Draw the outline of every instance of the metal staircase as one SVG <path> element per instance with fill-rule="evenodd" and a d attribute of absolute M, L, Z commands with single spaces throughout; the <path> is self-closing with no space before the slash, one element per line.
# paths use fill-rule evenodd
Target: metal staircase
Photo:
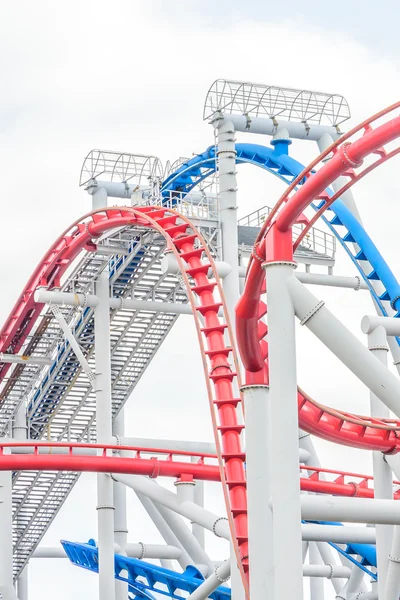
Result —
<path fill-rule="evenodd" d="M 49 369 L 29 369 L 29 382 L 25 383 L 25 396 L 28 400 L 28 425 L 30 438 L 78 441 L 95 441 L 95 396 L 90 384 L 68 344 L 63 339 L 50 307 L 44 313 L 42 320 L 28 345 L 34 340 L 48 349 L 55 360 Z M 164 239 L 154 233 L 143 230 L 125 255 L 110 258 L 99 245 L 96 253 L 87 254 L 75 268 L 63 290 L 84 293 L 93 292 L 93 284 L 99 273 L 109 264 L 111 293 L 116 297 L 181 302 L 188 301 L 176 278 L 162 273 L 160 259 L 165 249 Z M 145 310 L 127 311 L 122 308 L 111 312 L 112 403 L 114 416 L 127 400 L 177 318 L 175 314 L 162 313 Z M 21 472 L 14 474 L 13 485 L 14 556 L 14 575 L 18 575 L 58 512 L 78 478 L 76 473 Z M 69 307 L 62 310 L 90 365 L 94 367 L 93 336 L 93 309 Z M 8 406 L 18 407 L 17 385 L 10 385 L 3 393 Z M 20 379 L 27 367 L 17 372 Z M 15 368 L 8 381 L 13 381 Z M 128 242 L 133 235 L 130 227 Z M 119 239 L 124 232 L 118 231 Z"/>

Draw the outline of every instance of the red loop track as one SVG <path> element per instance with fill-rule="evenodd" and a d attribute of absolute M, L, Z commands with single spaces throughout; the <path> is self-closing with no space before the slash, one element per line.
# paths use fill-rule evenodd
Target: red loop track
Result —
<path fill-rule="evenodd" d="M 375 122 L 389 115 L 400 107 L 398 102 L 365 121 L 342 137 L 312 162 L 289 186 L 267 218 L 257 238 L 247 272 L 244 291 L 236 308 L 237 341 L 246 372 L 247 383 L 268 383 L 268 345 L 265 339 L 269 328 L 261 321 L 267 312 L 267 306 L 260 298 L 265 292 L 265 272 L 261 266 L 264 262 L 293 260 L 293 252 L 316 221 L 331 204 L 358 181 L 373 170 L 400 153 L 400 146 L 394 149 L 384 147 L 400 137 L 400 117 L 396 117 L 375 127 Z M 340 412 L 319 404 L 299 388 L 298 392 L 299 426 L 306 431 L 333 442 L 364 449 L 393 453 L 400 451 L 400 421 L 379 420 Z M 319 210 L 306 226 L 293 246 L 291 226 L 299 220 L 305 221 L 303 211 L 314 201 L 319 201 Z M 341 187 L 331 198 L 325 190 L 340 177 L 345 179 Z M 363 160 L 369 157 L 370 163 L 363 167 Z"/>
<path fill-rule="evenodd" d="M 242 424 L 240 386 L 234 341 L 225 305 L 223 291 L 211 256 L 203 239 L 188 219 L 173 210 L 155 206 L 135 209 L 125 208 L 114 208 L 91 213 L 78 221 L 55 242 L 33 274 L 0 333 L 0 352 L 17 352 L 23 345 L 43 307 L 35 303 L 33 295 L 38 286 L 55 287 L 60 286 L 62 276 L 71 263 L 84 248 L 89 251 L 97 249 L 92 241 L 110 229 L 127 226 L 153 228 L 166 238 L 168 247 L 174 254 L 178 262 L 195 319 L 206 381 L 220 470 L 230 527 L 239 566 L 246 590 L 248 575 L 248 545 L 246 483 L 244 466 L 245 456 L 241 448 L 240 435 L 243 428 Z M 0 381 L 5 375 L 10 365 L 3 365 L 0 371 Z M 74 470 L 72 465 L 73 457 L 69 457 L 71 461 L 69 469 Z"/>

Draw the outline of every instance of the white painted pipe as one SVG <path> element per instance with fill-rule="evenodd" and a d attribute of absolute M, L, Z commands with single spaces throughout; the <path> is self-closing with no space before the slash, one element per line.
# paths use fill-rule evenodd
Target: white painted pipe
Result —
<path fill-rule="evenodd" d="M 209 511 L 193 503 L 186 502 L 179 504 L 176 494 L 160 486 L 156 483 L 142 476 L 134 475 L 130 475 L 112 474 L 114 479 L 123 483 L 132 489 L 137 493 L 145 495 L 153 501 L 159 503 L 184 517 L 201 525 L 212 532 L 219 537 L 229 540 L 230 536 L 229 524 L 226 518 L 216 515 Z"/>
<path fill-rule="evenodd" d="M 126 487 L 119 482 L 113 481 L 114 515 L 114 543 L 119 546 L 119 554 L 124 556 L 127 555 L 127 538 L 128 534 L 127 519 Z M 125 435 L 125 421 L 124 408 L 122 408 L 116 416 L 113 422 L 113 434 L 119 438 Z M 116 600 L 125 600 L 128 596 L 128 582 L 115 579 L 115 592 Z M 123 457 L 127 453 L 121 452 Z"/>
<path fill-rule="evenodd" d="M 353 277 L 328 275 L 324 274 L 317 274 L 300 272 L 296 272 L 295 276 L 301 283 L 315 285 L 332 287 L 352 289 L 356 291 L 361 290 L 369 290 L 368 286 L 362 278 L 357 276 Z"/>
<path fill-rule="evenodd" d="M 4 591 L 4 598 L 11 597 L 9 595 L 13 587 L 13 548 L 12 525 L 12 473 L 8 471 L 0 472 L 0 590 Z"/>
<path fill-rule="evenodd" d="M 319 301 L 309 290 L 292 276 L 287 282 L 297 316 L 302 324 L 308 327 L 367 387 L 398 416 L 400 416 L 400 380 L 388 370 L 324 305 L 324 302 Z"/>
<path fill-rule="evenodd" d="M 14 354 L 0 353 L 0 362 L 4 363 L 19 364 L 28 364 L 42 366 L 51 365 L 53 361 L 51 358 L 36 356 L 16 355 Z"/>
<path fill-rule="evenodd" d="M 183 551 L 179 548 L 174 546 L 157 544 L 137 543 L 133 543 L 127 542 L 125 546 L 126 555 L 133 558 L 148 559 L 177 559 L 181 557 Z M 64 559 L 68 558 L 63 547 L 46 547 L 42 546 L 37 548 L 32 555 L 32 558 L 37 559 Z M 114 550 L 116 554 L 121 554 L 121 548 L 118 544 L 114 544 Z"/>
<path fill-rule="evenodd" d="M 278 599 L 294 598 L 303 599 L 302 580 L 302 553 L 300 491 L 298 460 L 299 445 L 298 440 L 298 415 L 295 338 L 295 313 L 291 297 L 288 291 L 287 282 L 293 279 L 294 263 L 289 262 L 265 263 L 268 304 L 269 383 L 270 421 L 270 442 L 269 447 L 273 521 L 274 594 Z M 260 462 L 260 468 L 267 476 L 268 468 L 264 460 Z M 265 435 L 268 431 L 268 425 L 264 421 Z M 251 507 L 251 497 L 248 501 Z M 291 576 L 286 576 L 289 571 Z"/>
<path fill-rule="evenodd" d="M 376 544 L 377 566 L 379 576 L 377 584 L 378 588 L 378 596 L 383 598 L 386 584 L 386 580 L 388 565 L 388 558 L 392 544 L 393 530 L 393 526 L 387 525 L 376 525 Z M 381 452 L 372 452 L 373 465 L 374 485 L 374 497 L 384 499 L 393 499 L 393 494 L 392 471 L 384 456 Z M 368 347 L 371 353 L 373 353 L 383 365 L 387 366 L 387 356 L 389 349 L 387 345 L 387 341 L 385 329 L 380 325 L 368 332 Z M 370 392 L 370 402 L 371 416 L 381 419 L 390 419 L 390 411 L 381 401 L 376 395 Z"/>
<path fill-rule="evenodd" d="M 187 600 L 205 600 L 221 585 L 229 578 L 230 572 L 230 561 L 225 561 L 222 565 L 215 569 L 214 573 L 213 573 L 193 592 L 187 597 Z"/>
<path fill-rule="evenodd" d="M 100 275 L 96 284 L 96 295 L 100 299 L 95 311 L 95 357 L 96 379 L 95 391 L 96 395 L 96 430 L 98 443 L 110 444 L 112 440 L 112 412 L 111 379 L 110 332 L 109 285 L 109 275 L 108 270 L 104 270 Z M 99 600 L 115 600 L 114 563 L 114 511 L 113 482 L 110 476 L 104 473 L 97 473 L 98 544 L 99 562 Z"/>
<path fill-rule="evenodd" d="M 361 328 L 363 333 L 368 334 L 372 333 L 376 328 L 381 327 L 385 330 L 386 334 L 390 336 L 400 336 L 400 323 L 399 319 L 390 317 L 374 316 L 363 316 L 361 323 Z"/>
<path fill-rule="evenodd" d="M 238 132 L 262 134 L 263 135 L 274 136 L 278 130 L 285 130 L 290 138 L 303 140 L 318 141 L 325 133 L 329 133 L 335 141 L 339 136 L 337 129 L 332 126 L 327 126 L 315 124 L 311 124 L 300 122 L 287 121 L 278 119 L 250 116 L 250 119 L 244 115 L 229 114 L 225 117 L 230 120 Z"/>
<path fill-rule="evenodd" d="M 165 521 L 178 539 L 193 561 L 197 568 L 201 571 L 204 576 L 212 574 L 213 566 L 211 561 L 206 553 L 201 547 L 197 540 L 184 522 L 180 515 L 159 503 L 155 502 L 155 506 Z"/>
<path fill-rule="evenodd" d="M 175 547 L 180 551 L 180 555 L 176 557 L 179 564 L 184 571 L 188 565 L 193 565 L 193 562 L 184 548 L 178 539 L 167 524 L 151 500 L 144 495 L 136 492 L 138 498 L 144 508 L 166 543 L 171 547 Z"/>
<path fill-rule="evenodd" d="M 400 525 L 400 502 L 393 500 L 387 500 L 363 498 L 351 498 L 332 496 L 325 497 L 321 496 L 301 495 L 302 518 L 305 520 L 328 521 L 340 521 L 356 523 L 385 524 L 391 524 Z"/>
<path fill-rule="evenodd" d="M 101 193 L 105 194 L 105 200 L 107 196 L 117 198 L 130 198 L 137 188 L 137 185 L 129 184 L 125 182 L 114 182 L 99 180 L 91 180 L 86 188 L 88 193 L 93 196 Z M 104 196 L 100 196 L 103 203 L 99 207 L 95 206 L 92 208 L 102 208 L 108 205 L 104 203 Z"/>
<path fill-rule="evenodd" d="M 327 569 L 330 574 L 330 578 L 332 579 L 334 572 L 332 566 L 331 568 L 324 565 L 317 546 L 315 542 L 309 542 L 309 565 L 303 565 L 303 576 L 310 576 L 309 586 L 310 584 L 310 600 L 323 600 L 324 596 L 324 589 L 325 583 L 323 580 L 322 576 L 317 575 L 318 571 L 320 573 L 322 569 Z"/>
<path fill-rule="evenodd" d="M 239 272 L 237 208 L 236 150 L 235 143 L 235 129 L 230 119 L 223 119 L 216 122 L 217 146 L 216 152 L 218 168 L 217 172 L 218 194 L 218 202 L 220 226 L 219 232 L 223 261 L 227 263 L 230 268 L 223 279 L 223 285 L 228 312 L 233 325 L 235 321 L 235 306 L 239 298 Z"/>
<path fill-rule="evenodd" d="M 351 543 L 372 544 L 376 544 L 376 533 L 374 528 L 370 527 L 342 526 L 312 524 L 302 524 L 302 537 L 303 541 L 312 541 L 331 542 L 340 544 Z"/>
<path fill-rule="evenodd" d="M 242 387 L 246 418 L 246 459 L 247 493 L 249 508 L 248 518 L 249 548 L 250 587 L 255 598 L 262 598 L 266 590 L 272 590 L 274 573 L 273 534 L 273 522 L 272 511 L 268 503 L 272 493 L 271 488 L 271 471 L 269 462 L 271 439 L 270 402 L 268 385 L 247 385 Z"/>
<path fill-rule="evenodd" d="M 338 566 L 333 552 L 331 547 L 327 544 L 323 542 L 317 542 L 317 547 L 323 562 L 326 565 L 332 565 L 333 567 Z M 338 593 L 343 587 L 346 582 L 342 579 L 334 578 L 330 580 L 336 593 Z"/>
<path fill-rule="evenodd" d="M 109 307 L 113 309 L 140 310 L 155 312 L 165 312 L 177 314 L 192 314 L 191 306 L 187 304 L 171 303 L 142 300 L 135 300 L 127 298 L 109 298 Z M 50 291 L 39 287 L 35 292 L 34 296 L 35 302 L 42 304 L 46 304 L 78 306 L 85 307 L 85 306 L 94 307 L 98 306 L 99 300 L 97 296 L 92 294 L 76 294 L 65 292 Z"/>
<path fill-rule="evenodd" d="M 311 565 L 303 565 L 303 577 L 320 578 L 350 578 L 351 570 L 347 567 L 336 565 L 309 564 Z"/>
<path fill-rule="evenodd" d="M 400 595 L 400 527 L 396 526 L 394 529 L 393 540 L 391 550 L 389 556 L 389 560 L 387 569 L 386 584 L 384 589 L 383 600 L 398 600 Z M 380 596 L 380 589 L 379 594 Z"/>

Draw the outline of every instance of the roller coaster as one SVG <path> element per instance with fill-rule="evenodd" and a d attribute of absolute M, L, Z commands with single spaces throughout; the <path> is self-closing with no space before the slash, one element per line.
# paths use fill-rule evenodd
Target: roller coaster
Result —
<path fill-rule="evenodd" d="M 214 129 L 214 142 L 206 151 L 163 165 L 158 157 L 93 149 L 84 160 L 78 185 L 91 196 L 92 210 L 74 222 L 56 240 L 32 274 L 0 332 L 0 599 L 28 600 L 30 561 L 56 557 L 98 575 L 99 600 L 176 598 L 232 600 L 334 599 L 341 600 L 398 600 L 400 593 L 400 388 L 400 284 L 363 226 L 351 188 L 400 152 L 400 101 L 345 132 L 341 130 L 350 118 L 350 109 L 343 96 L 217 79 L 206 94 L 203 117 Z M 135 401 L 135 388 L 179 317 L 194 319 L 214 437 L 213 443 L 171 439 L 166 422 L 165 439 L 132 438 L 125 434 L 124 404 Z M 369 409 L 361 416 L 322 404 L 298 387 L 296 371 L 296 319 L 324 344 L 369 390 Z M 97 473 L 97 529 L 90 540 L 61 540 L 58 547 L 45 547 L 41 541 L 83 472 Z M 286 190 L 274 204 L 237 219 L 237 166 L 254 165 L 282 180 Z M 371 314 L 360 315 L 364 344 L 309 289 L 315 286 L 361 290 L 371 298 Z M 372 475 L 322 467 L 312 437 L 372 453 Z M 134 491 L 149 521 L 165 543 L 131 542 L 127 530 L 126 488 Z M 315 159 L 306 167 L 290 154 L 292 139 L 316 144 Z M 205 503 L 204 484 L 211 481 L 223 498 L 226 510 L 219 514 Z M 348 256 L 354 276 L 333 275 L 337 249 Z M 226 552 L 224 562 L 212 557 L 213 545 L 204 532 L 221 539 Z M 247 134 L 258 134 L 260 144 L 242 142 Z M 164 477 L 174 481 L 175 491 L 167 487 Z M 395 368 L 388 369 L 389 351 Z M 193 398 L 189 409 L 196 414 Z"/>

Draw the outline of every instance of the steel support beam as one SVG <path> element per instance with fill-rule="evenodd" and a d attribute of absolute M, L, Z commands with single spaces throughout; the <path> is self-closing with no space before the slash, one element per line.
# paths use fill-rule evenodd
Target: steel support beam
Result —
<path fill-rule="evenodd" d="M 272 510 L 273 518 L 274 600 L 278 600 L 295 597 L 299 600 L 303 598 L 301 521 L 300 502 L 300 486 L 298 468 L 298 418 L 295 337 L 295 316 L 294 307 L 286 283 L 293 278 L 294 263 L 281 263 L 265 263 L 267 287 L 268 311 L 269 377 L 269 397 L 271 420 L 271 442 L 269 448 L 271 471 Z M 259 466 L 266 476 L 267 466 L 265 460 Z M 268 427 L 265 422 L 263 428 L 267 435 Z M 252 497 L 248 504 L 252 505 Z"/>
<path fill-rule="evenodd" d="M 400 380 L 394 375 L 374 356 L 368 350 L 324 305 L 324 301 L 319 301 L 310 291 L 293 277 L 287 283 L 294 306 L 296 314 L 302 325 L 306 325 L 327 348 L 335 355 L 391 410 L 400 418 Z"/>
<path fill-rule="evenodd" d="M 96 373 L 95 387 L 96 395 L 96 420 L 97 442 L 109 444 L 112 439 L 112 415 L 111 382 L 110 333 L 109 284 L 109 275 L 107 269 L 100 274 L 96 287 L 96 294 L 100 301 L 95 311 L 95 351 Z M 115 593 L 114 568 L 114 509 L 113 482 L 109 474 L 97 473 L 98 517 L 99 580 L 99 600 L 116 600 Z"/>

